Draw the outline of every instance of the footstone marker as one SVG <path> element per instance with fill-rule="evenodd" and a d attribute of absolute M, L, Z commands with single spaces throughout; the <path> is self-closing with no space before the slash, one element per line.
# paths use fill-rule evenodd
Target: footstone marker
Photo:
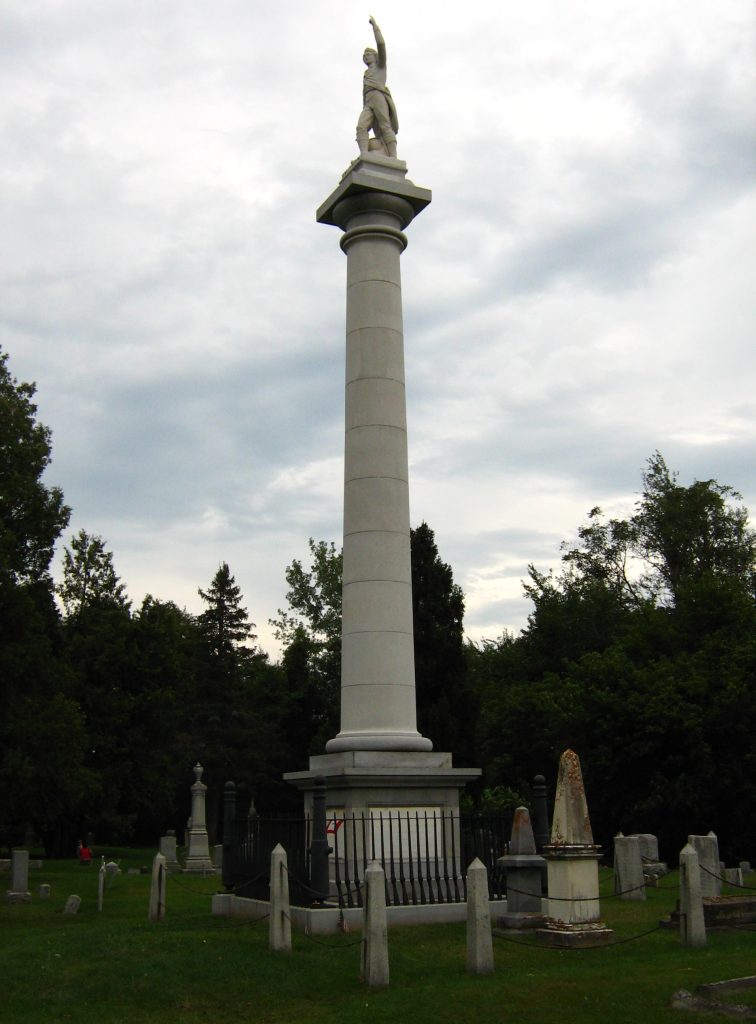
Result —
<path fill-rule="evenodd" d="M 287 864 L 287 854 L 281 844 L 277 844 L 271 854 L 270 877 L 270 903 L 269 948 L 274 951 L 283 952 L 292 952 L 291 933 L 289 883 Z"/>
<path fill-rule="evenodd" d="M 646 899 L 645 882 L 640 840 L 638 836 L 624 836 L 620 833 L 614 839 L 614 884 L 615 894 L 624 900 L 633 901 L 642 901 Z"/>
<path fill-rule="evenodd" d="M 39 886 L 39 895 L 40 899 L 49 899 L 51 894 L 51 885 L 46 883 Z"/>
<path fill-rule="evenodd" d="M 369 987 L 380 988 L 389 986 L 389 967 L 385 886 L 385 874 L 378 861 L 372 861 L 365 873 L 365 891 L 363 913 L 363 931 L 361 969 L 361 978 Z"/>
<path fill-rule="evenodd" d="M 699 857 L 693 844 L 688 843 L 680 853 L 680 941 L 683 946 L 702 947 L 706 945 L 706 931 L 704 917 Z"/>
<path fill-rule="evenodd" d="M 467 973 L 477 975 L 488 975 L 494 973 L 494 963 L 489 903 L 488 879 L 485 865 L 477 857 L 468 868 L 467 877 Z"/>

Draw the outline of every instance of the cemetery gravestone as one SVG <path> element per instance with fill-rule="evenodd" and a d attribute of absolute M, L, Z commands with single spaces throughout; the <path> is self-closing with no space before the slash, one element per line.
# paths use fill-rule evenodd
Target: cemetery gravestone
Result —
<path fill-rule="evenodd" d="M 29 891 L 28 875 L 29 871 L 29 853 L 25 850 L 12 850 L 11 855 L 11 875 L 10 888 L 6 893 L 6 902 L 13 904 L 26 903 L 31 902 L 31 895 Z"/>
<path fill-rule="evenodd" d="M 191 826 L 188 833 L 188 844 L 184 871 L 191 872 L 205 873 L 213 870 L 213 863 L 210 857 L 208 832 L 206 828 L 205 803 L 207 787 L 201 780 L 204 768 L 198 763 L 194 766 L 195 783 L 191 786 L 192 804 Z"/>
<path fill-rule="evenodd" d="M 721 869 L 717 837 L 712 831 L 705 836 L 688 835 L 688 845 L 692 846 L 696 852 L 701 879 L 700 885 L 702 897 L 717 897 L 721 895 Z"/>
<path fill-rule="evenodd" d="M 556 946 L 583 947 L 609 944 L 613 938 L 613 932 L 600 921 L 598 862 L 602 850 L 594 844 L 579 758 L 573 750 L 566 750 L 560 760 L 550 844 L 543 849 L 548 865 L 548 925 L 536 933 L 545 943 Z"/>
<path fill-rule="evenodd" d="M 497 865 L 506 870 L 507 890 L 506 913 L 499 916 L 497 923 L 504 927 L 523 928 L 543 925 L 542 906 L 542 878 L 546 862 L 544 858 L 536 853 L 536 841 L 529 811 L 524 807 L 517 807 L 514 816 L 508 854 L 497 859 Z"/>
<path fill-rule="evenodd" d="M 81 897 L 71 894 L 67 900 L 63 912 L 65 914 L 76 914 L 78 911 L 81 904 Z"/>
<path fill-rule="evenodd" d="M 614 840 L 614 878 L 615 894 L 624 900 L 637 901 L 642 901 L 646 899 L 644 872 L 641 850 L 641 844 L 638 836 L 625 836 L 618 834 Z"/>
<path fill-rule="evenodd" d="M 174 830 L 168 830 L 166 834 L 159 839 L 159 852 L 165 857 L 166 863 L 166 867 L 168 871 L 175 871 L 179 869 L 179 864 L 177 856 L 177 840 Z"/>

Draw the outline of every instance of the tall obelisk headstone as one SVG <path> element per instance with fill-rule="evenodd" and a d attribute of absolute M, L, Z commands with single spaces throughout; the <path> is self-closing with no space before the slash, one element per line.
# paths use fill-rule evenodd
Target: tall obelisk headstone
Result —
<path fill-rule="evenodd" d="M 364 53 L 363 108 L 356 131 L 361 155 L 345 171 L 338 186 L 317 211 L 317 222 L 342 229 L 341 246 L 347 257 L 346 360 L 341 714 L 340 732 L 326 744 L 327 754 L 310 758 L 310 771 L 289 773 L 284 777 L 302 788 L 310 802 L 315 775 L 326 777 L 330 807 L 360 812 L 379 806 L 457 807 L 459 788 L 481 773 L 476 769 L 452 769 L 451 754 L 432 752 L 432 742 L 417 731 L 410 548 L 408 462 L 400 256 L 408 244 L 404 230 L 431 201 L 431 192 L 409 181 L 405 162 L 396 158 L 396 109 L 386 85 L 386 46 L 379 28 L 371 18 L 377 48 Z"/>

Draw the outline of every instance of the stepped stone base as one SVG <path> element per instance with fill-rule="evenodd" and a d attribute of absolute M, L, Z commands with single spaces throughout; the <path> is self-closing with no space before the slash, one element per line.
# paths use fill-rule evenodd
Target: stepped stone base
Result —
<path fill-rule="evenodd" d="M 569 948 L 588 948 L 612 944 L 614 937 L 614 932 L 601 923 L 577 925 L 564 925 L 560 924 L 536 930 L 536 935 L 543 944 L 554 947 Z"/>
<path fill-rule="evenodd" d="M 304 793 L 305 813 L 311 812 L 314 781 L 319 775 L 326 779 L 328 810 L 337 810 L 345 815 L 369 814 L 371 809 L 384 807 L 399 808 L 438 808 L 446 812 L 458 813 L 460 790 L 469 782 L 479 777 L 482 770 L 475 768 L 453 768 L 451 754 L 443 752 L 393 751 L 369 751 L 357 750 L 310 756 L 308 770 L 286 773 L 283 778 Z"/>

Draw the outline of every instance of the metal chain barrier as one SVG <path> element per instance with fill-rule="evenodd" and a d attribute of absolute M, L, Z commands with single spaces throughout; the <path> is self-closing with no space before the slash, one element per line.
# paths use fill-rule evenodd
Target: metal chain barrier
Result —
<path fill-rule="evenodd" d="M 724 884 L 732 887 L 749 891 L 756 891 L 756 887 L 730 881 L 719 874 L 711 871 L 703 865 L 699 863 L 699 869 L 712 877 L 718 880 Z"/>

